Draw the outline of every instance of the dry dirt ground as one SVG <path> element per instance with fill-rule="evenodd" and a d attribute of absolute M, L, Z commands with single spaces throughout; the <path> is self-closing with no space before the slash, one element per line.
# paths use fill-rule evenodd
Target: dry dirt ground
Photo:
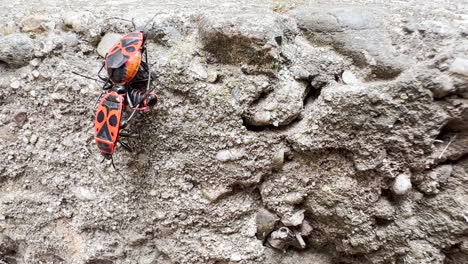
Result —
<path fill-rule="evenodd" d="M 95 264 L 128 263 L 315 263 L 320 264 L 343 263 L 468 263 L 468 3 L 464 1 L 175 1 L 41 1 L 3 0 L 0 4 L 0 217 L 0 263 L 60 263 Z M 136 25 L 143 25 L 153 17 L 147 45 L 154 86 L 161 99 L 154 109 L 139 114 L 128 129 L 141 135 L 126 141 L 136 149 L 132 154 L 119 147 L 113 156 L 118 172 L 107 162 L 102 163 L 93 138 L 93 105 L 101 90 L 100 84 L 73 74 L 72 70 L 94 77 L 103 60 L 96 49 L 108 33 L 126 33 L 133 29 L 131 23 L 116 18 L 135 19 Z"/>

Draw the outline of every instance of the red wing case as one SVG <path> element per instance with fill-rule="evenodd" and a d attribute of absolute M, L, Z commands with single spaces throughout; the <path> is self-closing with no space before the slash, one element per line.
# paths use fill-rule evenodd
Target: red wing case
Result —
<path fill-rule="evenodd" d="M 124 96 L 117 93 L 113 91 L 106 94 L 100 102 L 96 109 L 96 113 L 94 121 L 95 131 L 95 140 L 98 147 L 101 152 L 107 154 L 113 154 L 115 146 L 117 142 L 120 129 L 120 125 L 122 116 L 122 111 L 124 100 Z"/>
<path fill-rule="evenodd" d="M 134 78 L 140 67 L 142 57 L 143 33 L 135 31 L 136 32 L 131 32 L 122 37 L 110 50 L 107 55 L 105 61 L 106 68 L 110 79 L 113 84 L 117 84 L 126 85 Z"/>

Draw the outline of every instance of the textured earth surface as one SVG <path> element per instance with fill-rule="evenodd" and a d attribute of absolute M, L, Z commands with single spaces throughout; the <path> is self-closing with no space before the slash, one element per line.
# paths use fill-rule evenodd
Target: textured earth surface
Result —
<path fill-rule="evenodd" d="M 11 0 L 0 3 L 0 222 L 0 263 L 70 263 L 75 264 L 150 263 L 318 263 L 436 263 L 459 264 L 468 262 L 468 5 L 465 1 L 247 1 L 99 1 L 31 1 Z M 153 16 L 147 46 L 155 86 L 160 100 L 154 109 L 140 114 L 129 128 L 141 135 L 126 141 L 136 149 L 131 154 L 119 147 L 114 155 L 117 171 L 107 162 L 102 163 L 93 138 L 93 105 L 101 91 L 101 84 L 75 75 L 72 70 L 94 77 L 103 60 L 97 49 L 107 45 L 112 33 L 123 34 L 132 30 L 132 23 L 115 18 L 135 19 L 137 25 L 145 25 Z"/>

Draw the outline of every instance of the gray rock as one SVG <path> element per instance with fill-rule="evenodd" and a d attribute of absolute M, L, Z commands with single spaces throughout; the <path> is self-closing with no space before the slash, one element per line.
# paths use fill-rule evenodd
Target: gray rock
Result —
<path fill-rule="evenodd" d="M 17 80 L 16 80 L 14 81 L 10 84 L 10 86 L 11 88 L 16 89 L 20 88 L 21 86 L 21 82 Z"/>
<path fill-rule="evenodd" d="M 105 57 L 107 53 L 112 47 L 114 45 L 118 42 L 123 35 L 114 33 L 106 33 L 99 43 L 97 49 L 97 51 L 100 56 Z"/>
<path fill-rule="evenodd" d="M 392 188 L 393 192 L 398 195 L 403 195 L 407 193 L 412 187 L 410 176 L 406 174 L 399 174 L 395 179 Z"/>
<path fill-rule="evenodd" d="M 419 190 L 427 194 L 436 194 L 440 192 L 441 185 L 445 184 L 450 176 L 453 170 L 452 165 L 442 165 L 435 168 L 429 172 L 424 175 L 421 183 L 417 186 Z"/>
<path fill-rule="evenodd" d="M 454 73 L 462 75 L 466 77 L 468 77 L 468 59 L 466 58 L 456 57 L 450 66 L 449 71 L 453 72 Z"/>
<path fill-rule="evenodd" d="M 0 60 L 12 66 L 21 66 L 27 64 L 32 57 L 33 52 L 34 48 L 34 44 L 32 39 L 27 36 L 29 35 L 19 33 L 12 34 L 0 37 Z"/>
<path fill-rule="evenodd" d="M 350 71 L 344 71 L 342 75 L 343 82 L 346 84 L 356 84 L 360 82 L 356 76 Z"/>
<path fill-rule="evenodd" d="M 204 49 L 212 54 L 218 60 L 223 63 L 233 64 L 242 63 L 258 65 L 267 65 L 272 68 L 279 57 L 279 48 L 294 32 L 294 26 L 282 17 L 273 12 L 269 12 L 261 11 L 262 15 L 259 18 L 257 10 L 240 10 L 234 8 L 208 15 L 201 18 L 198 29 Z"/>
<path fill-rule="evenodd" d="M 65 34 L 64 40 L 66 45 L 72 47 L 78 45 L 79 42 L 78 39 L 77 35 L 74 33 L 70 33 L 66 35 Z M 98 51 L 99 54 L 99 45 L 97 49 Z"/>
<path fill-rule="evenodd" d="M 281 218 L 281 222 L 286 226 L 298 226 L 302 224 L 304 220 L 304 214 L 305 210 L 299 210 L 289 215 L 285 215 Z"/>
<path fill-rule="evenodd" d="M 276 224 L 279 220 L 278 216 L 263 208 L 262 208 L 257 212 L 256 217 L 256 224 L 257 230 L 256 234 L 259 239 L 265 239 L 268 234 L 274 230 Z"/>
<path fill-rule="evenodd" d="M 8 236 L 3 234 L 0 234 L 0 257 L 1 257 L 14 254 L 17 250 L 18 247 L 16 242 Z"/>
<path fill-rule="evenodd" d="M 390 39 L 383 23 L 379 18 L 381 16 L 377 10 L 342 7 L 335 7 L 331 8 L 325 7 L 301 7 L 293 10 L 289 13 L 298 21 L 299 28 L 305 31 L 309 39 L 315 43 L 324 43 L 332 46 L 342 54 L 350 56 L 360 67 L 369 66 L 376 75 L 380 78 L 393 78 L 406 68 L 408 61 L 406 57 L 397 55 L 392 46 Z"/>
<path fill-rule="evenodd" d="M 303 82 L 296 81 L 290 72 L 282 72 L 280 75 L 280 79 L 278 83 L 278 87 L 263 100 L 259 101 L 256 105 L 251 108 L 245 117 L 248 124 L 258 126 L 266 125 L 283 126 L 290 123 L 298 117 L 302 110 L 303 104 L 303 100 L 306 95 L 306 91 L 307 85 Z"/>
<path fill-rule="evenodd" d="M 30 16 L 24 17 L 19 23 L 20 28 L 21 26 L 21 31 L 26 32 L 42 32 L 46 29 L 45 24 L 49 19 L 45 16 L 36 15 L 32 15 Z"/>

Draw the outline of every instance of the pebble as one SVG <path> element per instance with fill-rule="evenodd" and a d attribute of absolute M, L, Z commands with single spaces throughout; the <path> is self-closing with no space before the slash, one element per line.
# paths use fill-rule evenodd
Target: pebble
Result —
<path fill-rule="evenodd" d="M 468 59 L 464 58 L 457 57 L 452 63 L 449 69 L 449 71 L 468 77 Z"/>
<path fill-rule="evenodd" d="M 261 112 L 256 112 L 253 117 L 253 121 L 255 124 L 266 125 L 270 124 L 271 120 L 271 113 L 267 111 L 259 111 Z"/>
<path fill-rule="evenodd" d="M 275 168 L 281 168 L 284 162 L 284 151 L 285 150 L 281 149 L 274 154 L 272 159 L 272 163 Z"/>
<path fill-rule="evenodd" d="M 216 158 L 221 161 L 228 161 L 237 160 L 243 157 L 244 155 L 245 154 L 243 150 L 235 149 L 232 149 L 228 150 L 222 150 L 217 153 Z"/>
<path fill-rule="evenodd" d="M 257 236 L 261 239 L 265 238 L 268 234 L 274 230 L 276 224 L 279 220 L 278 216 L 263 208 L 262 208 L 257 212 L 256 219 Z"/>
<path fill-rule="evenodd" d="M 23 86 L 23 90 L 26 92 L 30 92 L 32 90 L 31 86 L 27 85 L 24 87 Z"/>
<path fill-rule="evenodd" d="M 31 73 L 34 78 L 38 78 L 40 75 L 39 71 L 37 70 L 33 70 Z"/>
<path fill-rule="evenodd" d="M 78 39 L 77 35 L 74 33 L 71 33 L 67 34 L 64 38 L 64 40 L 66 45 L 71 47 L 74 46 L 78 45 L 79 42 Z"/>
<path fill-rule="evenodd" d="M 211 187 L 207 187 L 202 189 L 202 193 L 205 198 L 211 201 L 215 201 L 231 191 L 232 190 L 228 188 L 223 186 L 213 186 Z"/>
<path fill-rule="evenodd" d="M 77 187 L 72 187 L 71 190 L 72 192 L 78 199 L 86 201 L 91 200 L 95 200 L 97 197 L 97 195 L 91 190 L 85 187 L 79 186 L 75 186 Z"/>
<path fill-rule="evenodd" d="M 97 49 L 98 54 L 103 57 L 105 57 L 110 48 L 119 41 L 122 36 L 121 34 L 111 33 L 106 33 L 99 43 Z"/>
<path fill-rule="evenodd" d="M 26 32 L 37 32 L 35 33 L 41 32 L 45 30 L 44 23 L 48 20 L 45 17 L 36 15 L 32 15 L 30 16 L 24 17 L 19 23 L 20 28 L 21 26 L 21 31 Z"/>
<path fill-rule="evenodd" d="M 34 50 L 34 45 L 33 41 L 27 34 L 21 33 L 15 33 L 0 37 L 0 60 L 8 64 L 15 66 L 21 66 L 27 64 L 31 58 Z"/>
<path fill-rule="evenodd" d="M 38 136 L 34 134 L 33 134 L 30 139 L 29 142 L 34 145 L 38 140 Z"/>
<path fill-rule="evenodd" d="M 346 84 L 355 84 L 359 83 L 359 81 L 355 75 L 350 71 L 344 71 L 342 75 L 343 82 Z"/>
<path fill-rule="evenodd" d="M 399 195 L 403 195 L 407 193 L 412 187 L 411 181 L 409 175 L 405 174 L 401 174 L 396 177 L 394 182 L 393 185 L 393 190 L 395 194 Z"/>
<path fill-rule="evenodd" d="M 10 84 L 10 86 L 11 88 L 16 89 L 20 88 L 21 86 L 21 85 L 20 81 L 16 80 L 14 81 Z"/>
<path fill-rule="evenodd" d="M 35 66 L 33 67 L 37 67 L 40 63 L 41 62 L 40 59 L 36 58 L 35 58 L 30 61 L 30 65 Z"/>
<path fill-rule="evenodd" d="M 281 222 L 286 226 L 296 226 L 301 225 L 304 219 L 304 214 L 305 210 L 299 210 L 290 216 L 288 216 L 286 215 L 282 217 Z"/>

